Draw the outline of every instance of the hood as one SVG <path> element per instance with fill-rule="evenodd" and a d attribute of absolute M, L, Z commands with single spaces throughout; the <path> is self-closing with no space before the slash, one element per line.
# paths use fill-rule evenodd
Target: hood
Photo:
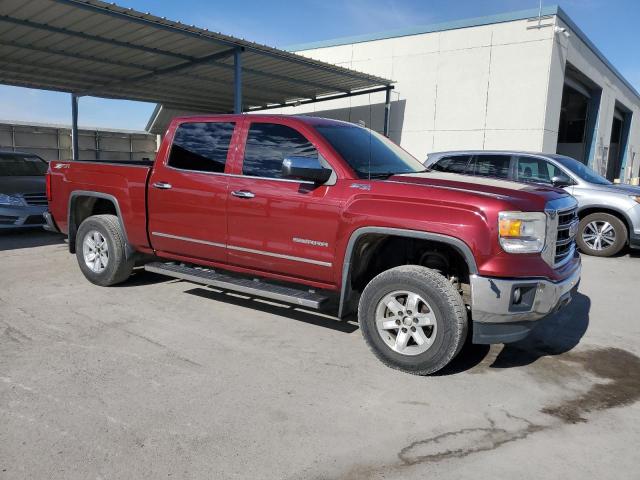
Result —
<path fill-rule="evenodd" d="M 541 210 L 545 203 L 569 195 L 563 190 L 538 184 L 529 184 L 497 179 L 449 173 L 428 171 L 422 173 L 394 175 L 388 179 L 392 181 L 451 189 L 484 196 L 488 196 L 504 200 L 520 201 L 520 208 L 524 211 Z"/>
<path fill-rule="evenodd" d="M 0 193 L 5 194 L 9 194 L 40 193 L 45 194 L 45 176 L 0 176 Z"/>
<path fill-rule="evenodd" d="M 619 194 L 632 195 L 640 195 L 640 186 L 636 186 L 624 184 L 613 184 L 611 185 L 599 185 L 595 186 L 598 190 L 610 192 Z"/>

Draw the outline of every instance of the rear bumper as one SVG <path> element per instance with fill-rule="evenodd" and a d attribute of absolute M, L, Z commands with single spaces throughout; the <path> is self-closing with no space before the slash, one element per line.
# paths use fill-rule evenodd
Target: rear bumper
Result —
<path fill-rule="evenodd" d="M 47 208 L 46 206 L 0 206 L 0 229 L 30 228 L 41 226 L 45 224 L 45 219 L 43 215 Z"/>
<path fill-rule="evenodd" d="M 579 284 L 582 265 L 578 262 L 571 274 L 561 281 L 553 282 L 543 279 L 504 279 L 473 276 L 471 280 L 472 298 L 473 343 L 506 343 L 523 339 L 536 325 L 537 321 L 562 308 L 569 303 Z M 519 296 L 520 302 L 515 301 Z"/>

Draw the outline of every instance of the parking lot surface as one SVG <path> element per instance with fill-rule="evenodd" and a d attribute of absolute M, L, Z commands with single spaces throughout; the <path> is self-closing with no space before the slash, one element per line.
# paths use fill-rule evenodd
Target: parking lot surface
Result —
<path fill-rule="evenodd" d="M 467 346 L 452 366 L 438 376 L 416 377 L 386 368 L 367 350 L 356 324 L 139 271 L 121 287 L 100 288 L 85 281 L 61 236 L 35 231 L 0 235 L 0 478 L 74 479 L 101 478 L 329 479 L 590 478 L 638 479 L 640 464 L 640 257 L 628 254 L 610 260 L 583 256 L 584 272 L 579 294 L 565 311 L 547 319 L 527 340 L 507 346 Z"/>

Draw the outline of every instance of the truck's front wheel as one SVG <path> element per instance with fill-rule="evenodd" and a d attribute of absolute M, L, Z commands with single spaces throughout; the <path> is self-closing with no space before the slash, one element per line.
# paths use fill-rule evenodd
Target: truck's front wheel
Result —
<path fill-rule="evenodd" d="M 408 265 L 387 270 L 375 277 L 365 288 L 360 299 L 358 314 L 361 331 L 369 347 L 378 358 L 388 366 L 413 374 L 424 375 L 434 373 L 442 369 L 457 355 L 465 340 L 467 329 L 467 318 L 466 309 L 460 295 L 446 278 L 437 272 L 422 266 Z"/>
<path fill-rule="evenodd" d="M 126 245 L 123 232 L 117 217 L 113 215 L 104 214 L 89 217 L 83 221 L 78 230 L 76 240 L 76 255 L 81 270 L 87 279 L 94 284 L 102 286 L 108 286 L 123 282 L 130 276 L 134 265 L 134 260 L 126 258 L 125 249 Z"/>

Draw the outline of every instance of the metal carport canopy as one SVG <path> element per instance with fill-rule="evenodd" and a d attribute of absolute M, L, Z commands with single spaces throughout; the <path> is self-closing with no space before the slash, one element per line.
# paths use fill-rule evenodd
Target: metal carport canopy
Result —
<path fill-rule="evenodd" d="M 288 52 L 96 0 L 1 0 L 0 5 L 0 83 L 72 93 L 73 127 L 77 128 L 77 99 L 81 95 L 159 103 L 172 108 L 211 113 L 227 113 L 309 102 L 386 90 L 388 100 L 393 81 L 307 58 Z M 77 158 L 77 134 L 74 143 L 74 158 Z"/>

